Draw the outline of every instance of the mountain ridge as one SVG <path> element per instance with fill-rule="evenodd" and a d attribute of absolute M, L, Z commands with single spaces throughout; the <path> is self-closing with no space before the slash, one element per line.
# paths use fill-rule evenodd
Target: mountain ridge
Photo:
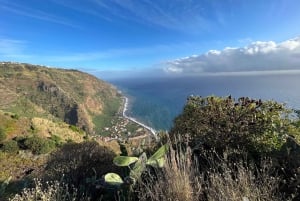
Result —
<path fill-rule="evenodd" d="M 24 63 L 0 62 L 0 94 L 2 94 L 0 98 L 0 110 L 13 113 L 22 116 L 43 118 L 50 119 L 54 121 L 61 121 L 77 127 L 90 134 L 97 134 L 105 125 L 100 125 L 95 120 L 101 118 L 111 118 L 118 110 L 121 104 L 121 96 L 115 87 L 93 76 L 86 73 L 71 69 L 72 70 L 53 68 L 49 68 L 44 66 L 34 65 Z M 103 122 L 110 122 L 108 120 Z"/>

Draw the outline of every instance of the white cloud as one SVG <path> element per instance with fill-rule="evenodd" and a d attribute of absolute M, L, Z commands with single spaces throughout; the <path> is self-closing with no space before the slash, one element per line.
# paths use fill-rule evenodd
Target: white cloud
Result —
<path fill-rule="evenodd" d="M 207 73 L 224 72 L 235 72 L 258 71 L 267 71 L 290 70 L 300 70 L 300 37 L 298 37 L 293 39 L 278 43 L 271 41 L 266 42 L 260 41 L 254 42 L 247 46 L 240 48 L 235 48 L 227 47 L 221 51 L 217 50 L 211 50 L 204 54 L 182 58 L 171 61 L 165 63 L 164 71 L 171 73 L 176 69 L 176 73 L 180 72 L 183 74 Z"/>

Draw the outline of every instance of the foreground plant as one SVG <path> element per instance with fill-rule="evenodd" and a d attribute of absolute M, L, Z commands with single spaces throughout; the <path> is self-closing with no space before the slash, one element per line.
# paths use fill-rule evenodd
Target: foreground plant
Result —
<path fill-rule="evenodd" d="M 123 179 L 122 180 L 121 176 L 115 173 L 108 173 L 104 175 L 104 179 L 105 183 L 109 185 L 109 186 L 118 187 L 122 186 L 123 184 L 134 185 L 140 178 L 142 174 L 146 169 L 147 166 L 150 166 L 154 168 L 161 168 L 164 166 L 165 160 L 165 156 L 169 148 L 169 144 L 166 144 L 162 146 L 148 159 L 146 153 L 141 153 L 140 157 L 120 156 L 115 157 L 113 161 L 114 164 L 120 167 L 128 167 L 130 171 L 128 176 L 127 176 Z"/>
<path fill-rule="evenodd" d="M 204 151 L 202 160 L 198 162 L 192 155 L 192 151 L 190 146 L 181 148 L 177 146 L 175 150 L 171 146 L 163 168 L 157 170 L 155 174 L 151 173 L 137 183 L 136 195 L 138 201 L 168 201 L 172 200 L 181 201 L 254 201 L 269 201 L 292 200 L 279 193 L 280 178 L 274 174 L 271 161 L 263 159 L 259 167 L 252 163 L 247 161 L 246 155 L 233 163 L 230 158 L 220 155 L 214 151 Z M 203 170 L 199 167 L 203 163 L 207 163 L 207 169 Z"/>

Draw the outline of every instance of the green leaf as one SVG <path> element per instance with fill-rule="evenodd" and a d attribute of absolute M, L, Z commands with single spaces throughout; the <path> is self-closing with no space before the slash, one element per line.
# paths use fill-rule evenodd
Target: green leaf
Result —
<path fill-rule="evenodd" d="M 157 160 L 164 157 L 168 150 L 169 148 L 169 146 L 170 145 L 166 144 L 162 146 L 148 159 L 148 161 L 151 160 Z"/>
<path fill-rule="evenodd" d="M 105 182 L 111 185 L 118 186 L 122 185 L 124 183 L 122 179 L 118 174 L 114 173 L 108 173 L 106 174 L 105 174 L 104 178 Z"/>
<path fill-rule="evenodd" d="M 145 153 L 143 153 L 139 158 L 138 160 L 134 165 L 131 171 L 130 172 L 130 177 L 134 179 L 135 181 L 138 180 L 145 169 L 146 167 L 147 157 Z"/>
<path fill-rule="evenodd" d="M 165 158 L 159 158 L 161 159 L 152 160 L 148 160 L 146 164 L 151 166 L 155 168 L 162 168 L 164 166 L 165 162 Z"/>
<path fill-rule="evenodd" d="M 118 156 L 114 158 L 113 163 L 116 165 L 121 167 L 128 166 L 133 163 L 134 163 L 139 159 L 136 157 L 122 156 Z"/>
<path fill-rule="evenodd" d="M 169 148 L 169 146 L 170 145 L 166 144 L 161 147 L 148 159 L 147 164 L 147 165 L 151 165 L 151 166 L 156 168 L 159 167 L 163 167 L 164 163 L 164 157 L 166 154 Z"/>

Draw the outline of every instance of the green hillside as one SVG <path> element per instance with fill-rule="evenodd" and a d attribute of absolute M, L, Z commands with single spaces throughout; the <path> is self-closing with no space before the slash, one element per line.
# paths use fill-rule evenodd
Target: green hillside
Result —
<path fill-rule="evenodd" d="M 91 75 L 74 70 L 68 70 L 49 68 L 41 66 L 26 64 L 4 62 L 0 64 L 0 109 L 4 112 L 9 112 L 20 117 L 39 118 L 54 122 L 64 122 L 77 127 L 90 134 L 96 134 L 109 123 L 120 107 L 121 101 L 120 96 L 115 88 L 106 82 L 102 81 Z M 96 121 L 97 119 L 101 119 L 100 123 Z"/>

